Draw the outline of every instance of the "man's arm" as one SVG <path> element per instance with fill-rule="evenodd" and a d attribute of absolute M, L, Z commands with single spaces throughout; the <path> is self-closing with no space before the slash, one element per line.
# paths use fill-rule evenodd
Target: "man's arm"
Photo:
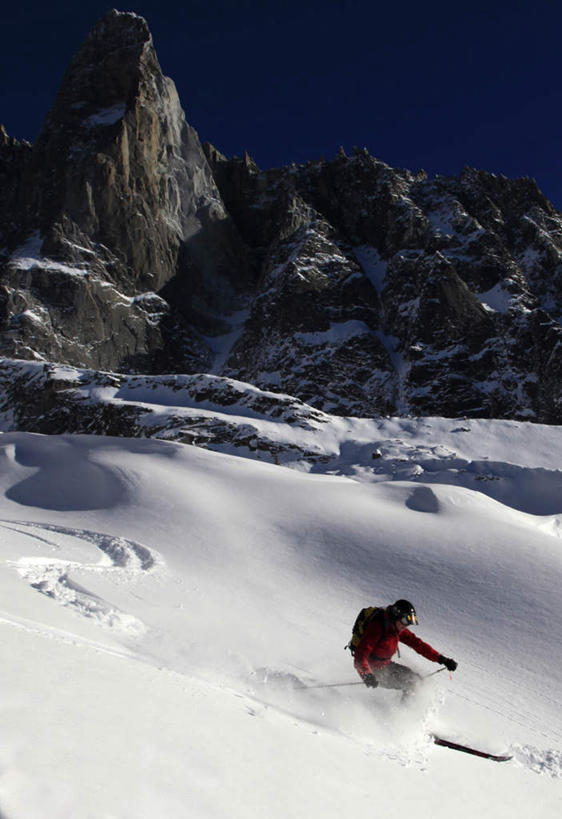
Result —
<path fill-rule="evenodd" d="M 399 636 L 400 641 L 404 643 L 429 660 L 438 663 L 441 656 L 439 652 L 416 636 L 408 629 L 404 629 Z"/>

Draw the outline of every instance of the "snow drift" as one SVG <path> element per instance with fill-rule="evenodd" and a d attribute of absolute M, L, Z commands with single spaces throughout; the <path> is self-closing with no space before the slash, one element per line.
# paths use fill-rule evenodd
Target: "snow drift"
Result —
<path fill-rule="evenodd" d="M 562 745 L 560 641 L 557 628 L 562 566 L 560 542 L 562 430 L 507 422 L 396 419 L 334 419 L 304 432 L 326 456 L 311 467 L 295 460 L 294 469 L 164 441 L 6 433 L 0 436 L 1 560 L 2 742 L 0 748 L 0 807 L 5 817 L 278 817 L 343 816 L 375 805 L 381 815 L 412 809 L 417 817 L 490 816 L 555 815 L 561 796 Z M 416 633 L 460 664 L 457 673 L 430 676 L 415 703 L 400 709 L 397 693 L 355 686 L 322 688 L 314 686 L 358 681 L 344 646 L 359 607 L 403 596 L 414 600 L 421 620 Z M 501 766 L 431 745 L 432 729 L 500 751 L 511 749 L 515 759 Z M 426 675 L 437 668 L 404 647 L 401 660 Z"/>

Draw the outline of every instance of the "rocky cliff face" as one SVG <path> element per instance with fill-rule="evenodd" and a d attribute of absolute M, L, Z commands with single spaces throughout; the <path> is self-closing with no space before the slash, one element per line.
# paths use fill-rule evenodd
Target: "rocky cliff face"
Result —
<path fill-rule="evenodd" d="M 405 413 L 507 417 L 562 423 L 560 381 L 562 362 L 562 218 L 530 180 L 514 180 L 467 168 L 457 179 L 396 170 L 361 150 L 326 161 L 263 171 L 248 157 L 228 159 L 210 145 L 201 146 L 194 130 L 187 124 L 172 81 L 162 75 L 146 23 L 136 15 L 110 12 L 93 30 L 71 64 L 36 145 L 19 144 L 0 130 L 0 351 L 6 358 L 37 359 L 123 373 L 212 373 L 292 395 L 317 408 L 339 414 Z"/>
<path fill-rule="evenodd" d="M 112 11 L 93 30 L 71 64 L 35 146 L 28 150 L 4 140 L 3 172 L 16 182 L 17 195 L 2 203 L 2 239 L 12 254 L 4 263 L 2 312 L 4 321 L 3 353 L 24 356 L 35 353 L 59 360 L 113 369 L 176 367 L 205 367 L 210 354 L 199 335 L 216 327 L 216 314 L 228 309 L 251 280 L 242 242 L 224 207 L 195 131 L 186 123 L 173 82 L 162 75 L 146 23 L 140 16 Z"/>
<path fill-rule="evenodd" d="M 393 169 L 362 151 L 303 166 L 261 172 L 249 160 L 227 160 L 208 145 L 207 152 L 226 204 L 246 242 L 260 258 L 262 275 L 247 323 L 223 369 L 225 373 L 265 387 L 275 385 L 333 413 L 362 414 L 397 412 L 483 415 L 560 422 L 562 219 L 530 179 L 511 180 L 468 168 L 457 178 L 433 178 Z"/>

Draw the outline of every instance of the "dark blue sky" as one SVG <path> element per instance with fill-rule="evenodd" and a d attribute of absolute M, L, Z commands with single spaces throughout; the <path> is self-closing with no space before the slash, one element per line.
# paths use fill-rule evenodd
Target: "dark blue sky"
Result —
<path fill-rule="evenodd" d="M 248 150 L 262 168 L 334 155 L 341 144 L 349 153 L 354 145 L 366 146 L 372 154 L 396 167 L 425 168 L 429 173 L 457 174 L 465 164 L 510 176 L 534 176 L 547 196 L 562 210 L 562 165 L 560 135 L 562 118 L 561 63 L 562 4 L 557 0 L 490 0 L 465 3 L 358 0 L 249 1 L 187 0 L 181 3 L 139 1 L 119 9 L 135 11 L 147 18 L 163 70 L 175 81 L 188 119 L 202 137 L 230 156 Z M 0 50 L 0 120 L 12 136 L 33 140 L 55 95 L 66 66 L 95 22 L 112 6 L 95 0 L 64 0 L 52 3 L 11 0 L 0 12 L 2 39 Z"/>

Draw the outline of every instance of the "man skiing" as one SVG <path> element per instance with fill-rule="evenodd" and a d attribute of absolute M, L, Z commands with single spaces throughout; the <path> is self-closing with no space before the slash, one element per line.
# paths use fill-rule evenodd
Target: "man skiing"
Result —
<path fill-rule="evenodd" d="M 374 688 L 378 686 L 385 688 L 402 690 L 405 696 L 410 694 L 422 677 L 406 666 L 393 662 L 392 658 L 398 649 L 399 642 L 404 643 L 429 660 L 443 665 L 450 671 L 456 670 L 457 664 L 453 659 L 447 658 L 417 637 L 407 627 L 418 624 L 418 619 L 413 605 L 407 600 L 401 599 L 384 609 L 376 609 L 366 622 L 363 633 L 356 647 L 352 649 L 355 667 L 366 686 Z"/>

